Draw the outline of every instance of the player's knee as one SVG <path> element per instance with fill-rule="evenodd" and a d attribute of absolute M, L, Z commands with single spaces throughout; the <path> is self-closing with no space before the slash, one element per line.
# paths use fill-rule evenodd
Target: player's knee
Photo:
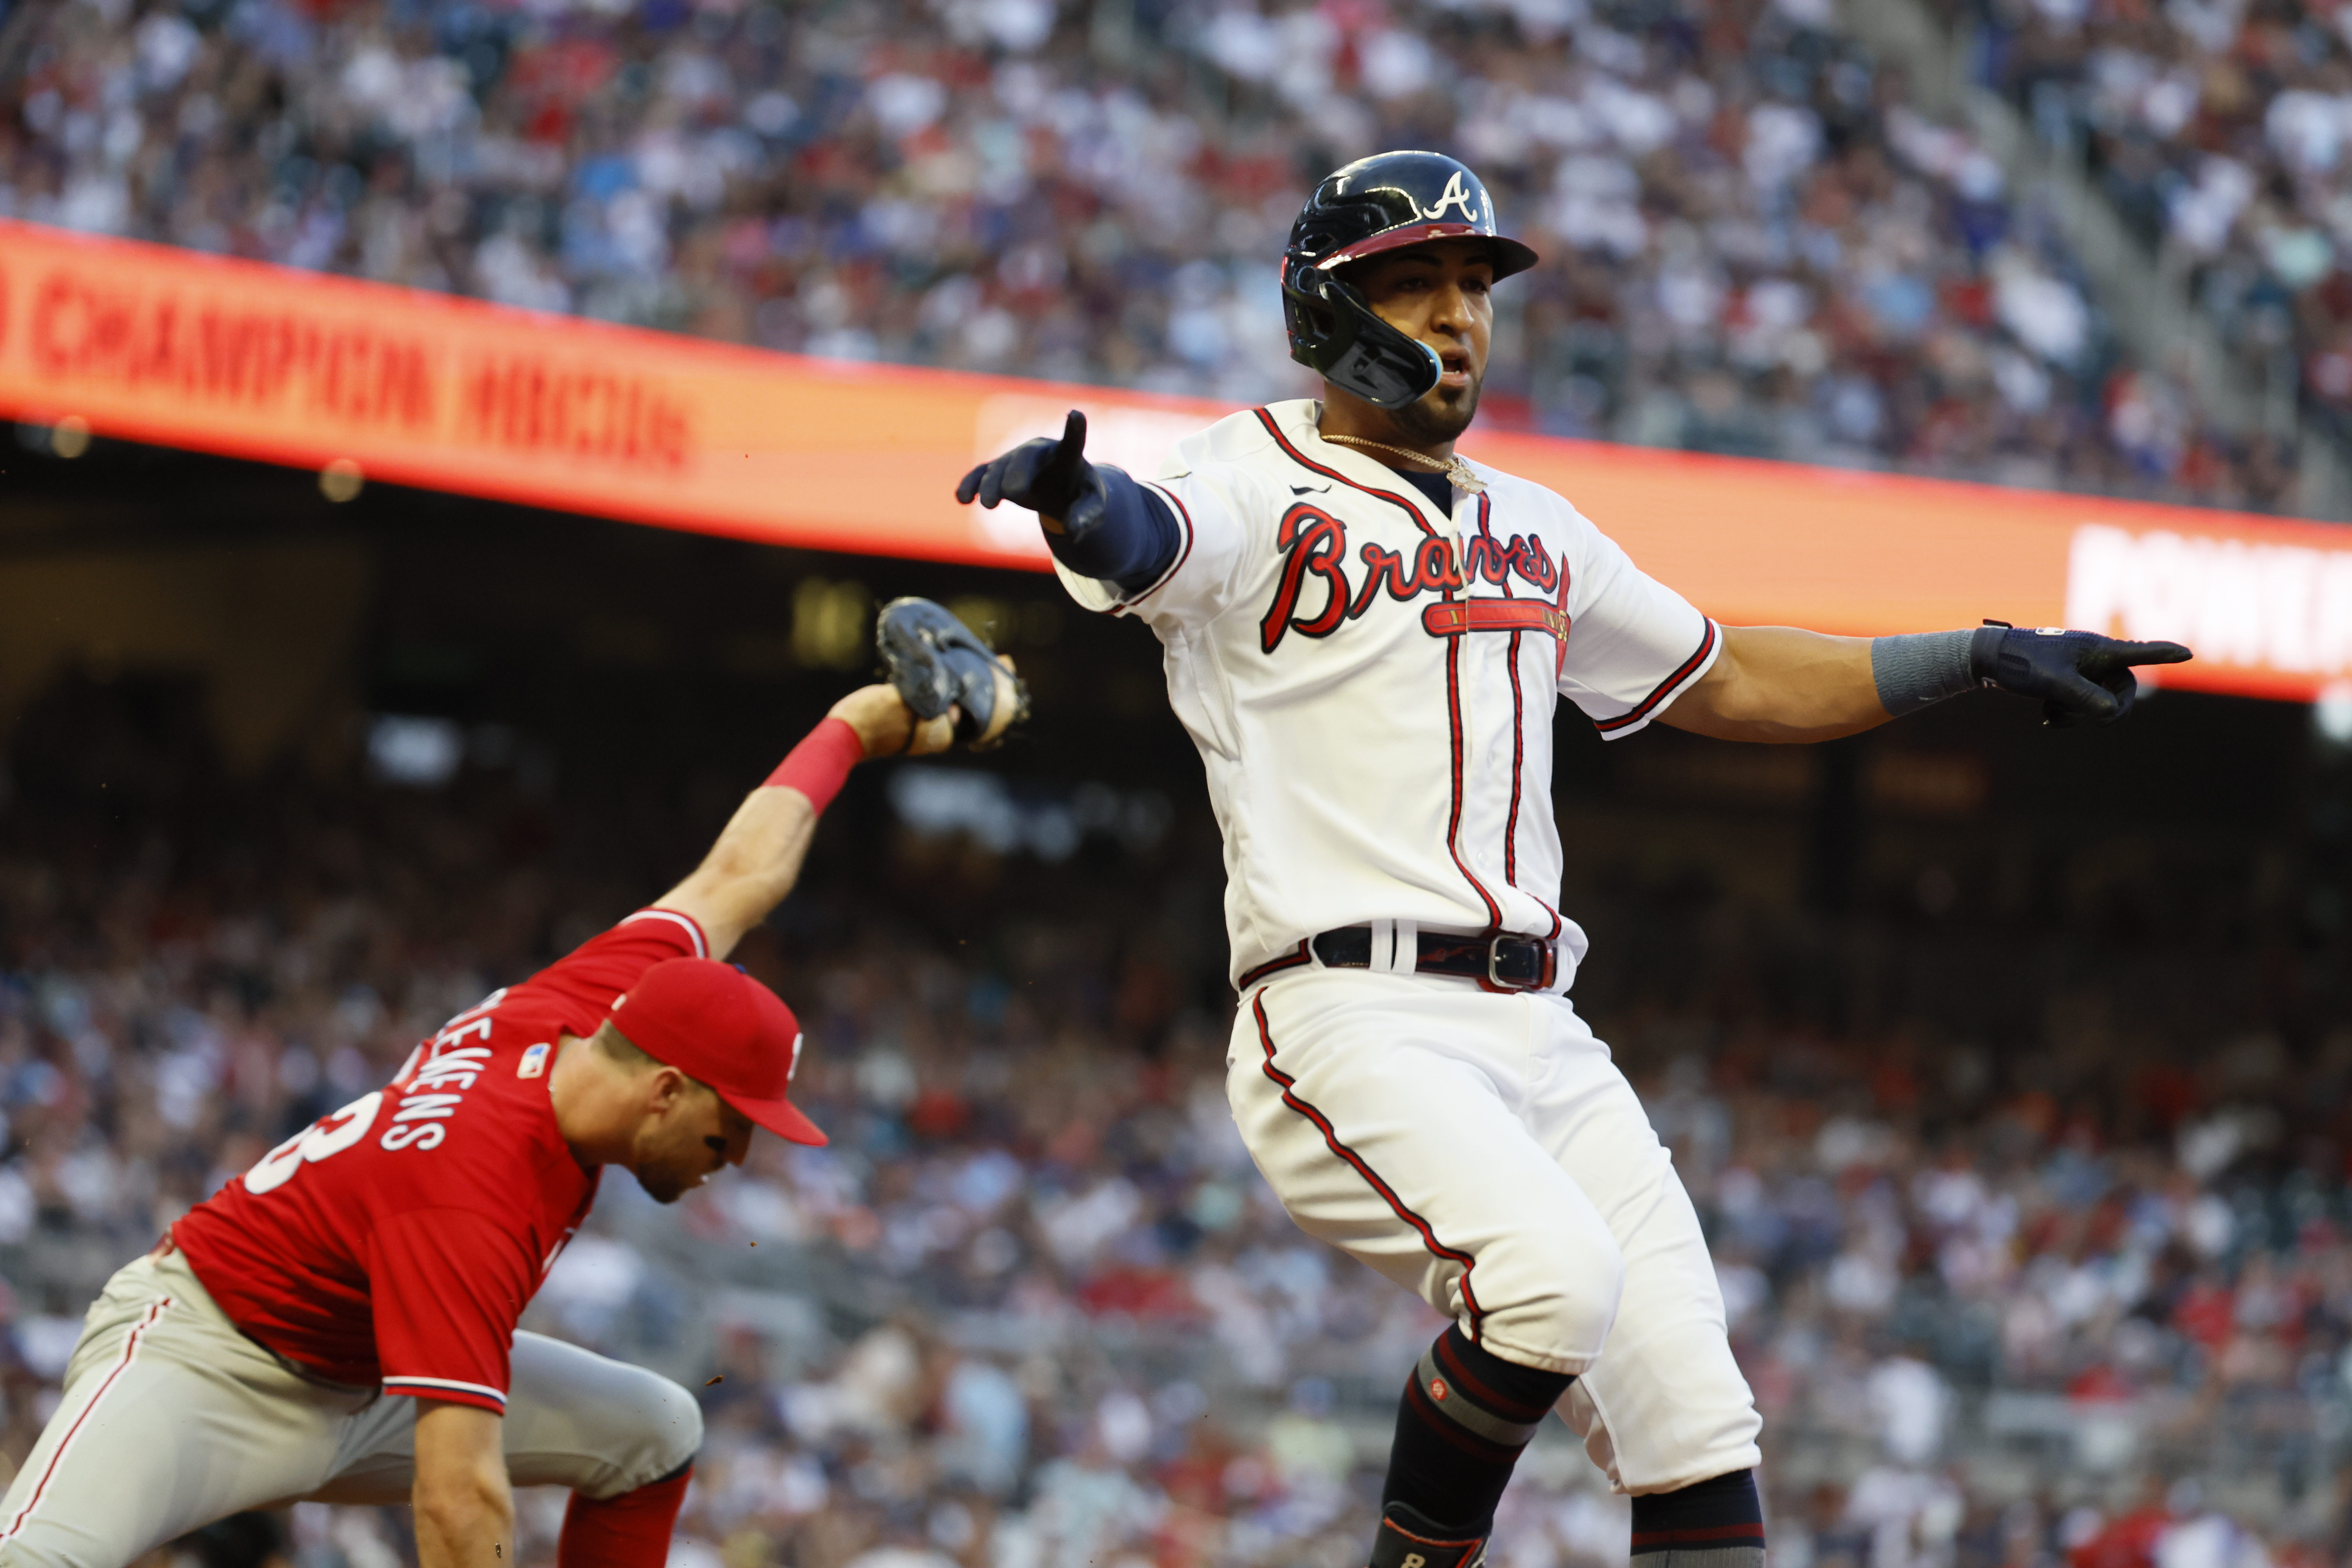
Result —
<path fill-rule="evenodd" d="M 703 1416 L 698 1401 L 688 1389 L 666 1378 L 657 1378 L 660 1387 L 655 1435 L 656 1457 L 648 1474 L 638 1479 L 640 1485 L 669 1476 L 693 1460 L 702 1446 L 704 1432 Z"/>
<path fill-rule="evenodd" d="M 617 1496 L 670 1476 L 693 1460 L 701 1447 L 704 1431 L 701 1411 L 692 1394 L 670 1379 L 638 1368 L 628 1395 L 626 1429 L 611 1458 L 611 1479 L 597 1495 Z"/>
<path fill-rule="evenodd" d="M 1518 1283 L 1509 1300 L 1496 1307 L 1492 1331 L 1498 1341 L 1578 1365 L 1599 1354 L 1615 1318 L 1624 1282 L 1624 1258 L 1612 1239 L 1604 1235 L 1581 1237 L 1552 1235 L 1531 1237 L 1511 1256 L 1506 1278 Z"/>

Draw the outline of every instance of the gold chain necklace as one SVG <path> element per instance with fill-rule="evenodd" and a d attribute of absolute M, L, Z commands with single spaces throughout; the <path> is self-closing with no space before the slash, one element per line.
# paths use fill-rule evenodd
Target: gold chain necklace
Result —
<path fill-rule="evenodd" d="M 1318 431 L 1323 440 L 1391 453 L 1443 471 L 1454 487 L 1474 495 L 1482 493 L 1486 487 L 1464 460 L 1456 457 L 1439 458 L 1395 446 L 1347 436 L 1323 434 Z"/>

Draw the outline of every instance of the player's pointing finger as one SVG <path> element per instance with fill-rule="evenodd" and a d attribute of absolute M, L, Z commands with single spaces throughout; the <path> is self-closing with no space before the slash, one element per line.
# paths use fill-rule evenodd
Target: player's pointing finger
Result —
<path fill-rule="evenodd" d="M 2183 645 L 2168 641 L 2118 641 L 2115 646 L 2119 662 L 2130 666 L 2173 664 L 2190 661 L 2194 657 L 2192 650 Z"/>
<path fill-rule="evenodd" d="M 990 465 L 984 462 L 974 467 L 959 482 L 954 492 L 959 504 L 971 504 L 978 494 L 983 477 Z"/>

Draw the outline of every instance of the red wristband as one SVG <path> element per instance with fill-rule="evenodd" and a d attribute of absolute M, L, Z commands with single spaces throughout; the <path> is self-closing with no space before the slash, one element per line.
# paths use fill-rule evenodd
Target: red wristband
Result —
<path fill-rule="evenodd" d="M 854 727 L 837 717 L 829 717 L 803 739 L 764 783 L 764 787 L 788 787 L 802 793 L 820 815 L 838 794 L 852 767 L 865 757 L 864 745 Z"/>

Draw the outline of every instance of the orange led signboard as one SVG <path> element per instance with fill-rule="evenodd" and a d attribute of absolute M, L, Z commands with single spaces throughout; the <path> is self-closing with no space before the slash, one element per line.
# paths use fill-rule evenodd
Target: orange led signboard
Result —
<path fill-rule="evenodd" d="M 961 374 L 814 360 L 0 220 L 0 416 L 50 423 L 78 417 L 100 435 L 318 468 L 341 460 L 376 479 L 628 521 L 818 549 L 1038 569 L 1046 558 L 1028 514 L 957 506 L 950 489 L 970 464 L 1030 435 L 1056 433 L 1069 406 L 1089 413 L 1092 455 L 1149 473 L 1178 437 L 1229 410 L 1208 403 Z M 1985 616 L 2188 640 L 2201 658 L 2164 679 L 2179 685 L 2303 700 L 2352 679 L 2352 531 L 2251 516 L 1507 434 L 1473 434 L 1464 452 L 1557 489 L 1623 543 L 1642 564 L 1727 623 L 1793 623 L 1856 635 L 1969 625 Z"/>

